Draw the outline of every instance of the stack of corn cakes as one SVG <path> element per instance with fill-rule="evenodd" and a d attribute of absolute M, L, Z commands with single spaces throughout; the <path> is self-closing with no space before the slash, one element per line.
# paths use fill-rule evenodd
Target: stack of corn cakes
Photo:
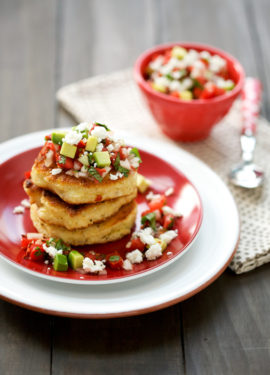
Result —
<path fill-rule="evenodd" d="M 81 245 L 103 243 L 119 239 L 130 233 L 136 217 L 136 203 L 137 189 L 136 185 L 137 169 L 141 160 L 137 149 L 126 146 L 122 140 L 115 139 L 112 133 L 105 125 L 97 123 L 92 124 L 82 123 L 67 132 L 54 132 L 46 138 L 45 143 L 33 165 L 30 179 L 25 180 L 24 188 L 29 197 L 31 205 L 30 211 L 32 222 L 38 231 L 48 237 L 57 237 L 72 245 Z"/>

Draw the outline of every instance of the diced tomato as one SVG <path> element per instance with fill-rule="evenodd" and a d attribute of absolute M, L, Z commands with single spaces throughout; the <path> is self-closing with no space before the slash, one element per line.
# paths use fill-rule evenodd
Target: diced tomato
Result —
<path fill-rule="evenodd" d="M 169 214 L 168 214 L 164 216 L 163 221 L 163 225 L 164 229 L 166 229 L 167 230 L 172 228 L 174 224 L 175 218 L 173 215 Z"/>
<path fill-rule="evenodd" d="M 160 195 L 159 197 L 155 198 L 149 202 L 149 207 L 152 212 L 156 210 L 158 210 L 162 208 L 162 206 L 164 206 L 166 202 L 166 198 L 165 195 Z"/>
<path fill-rule="evenodd" d="M 112 153 L 111 152 L 110 157 L 112 163 L 113 165 L 115 161 L 117 156 L 117 153 Z"/>
<path fill-rule="evenodd" d="M 193 94 L 196 99 L 199 99 L 200 98 L 203 91 L 204 90 L 199 87 L 195 87 L 193 90 Z"/>
<path fill-rule="evenodd" d="M 201 58 L 200 60 L 203 64 L 204 62 L 204 64 L 207 68 L 209 65 L 209 61 L 205 59 Z"/>
<path fill-rule="evenodd" d="M 106 169 L 104 168 L 95 168 L 100 175 L 102 176 L 102 174 L 106 172 Z"/>
<path fill-rule="evenodd" d="M 77 160 L 75 160 L 73 165 L 75 170 L 79 170 L 78 171 L 82 168 L 83 164 Z"/>
<path fill-rule="evenodd" d="M 77 145 L 78 148 L 85 148 L 86 143 L 82 140 L 80 140 L 80 141 Z"/>
<path fill-rule="evenodd" d="M 111 253 L 106 256 L 106 261 L 110 268 L 115 269 L 121 269 L 123 265 L 123 259 L 118 252 L 114 251 L 116 252 Z"/>
<path fill-rule="evenodd" d="M 168 62 L 171 58 L 171 50 L 169 50 L 165 52 L 163 61 L 162 65 L 164 65 L 168 63 Z"/>
<path fill-rule="evenodd" d="M 174 91 L 170 93 L 170 95 L 178 99 L 179 99 L 180 96 L 179 93 L 180 92 Z"/>
<path fill-rule="evenodd" d="M 28 238 L 24 235 L 22 235 L 21 242 L 21 247 L 24 251 L 26 249 L 31 242 L 33 240 L 26 239 Z"/>
<path fill-rule="evenodd" d="M 156 219 L 156 221 L 160 221 L 162 217 L 162 214 L 160 209 L 158 209 L 154 211 Z"/>
<path fill-rule="evenodd" d="M 92 252 L 88 252 L 84 254 L 86 258 L 87 257 L 89 258 L 93 261 L 97 259 L 96 257 L 96 254 Z"/>
<path fill-rule="evenodd" d="M 225 78 L 225 80 L 230 78 L 229 75 L 228 71 L 226 67 L 224 67 L 224 68 L 220 70 L 221 71 L 217 73 L 217 75 L 223 78 L 224 80 Z"/>
<path fill-rule="evenodd" d="M 36 245 L 34 242 L 30 247 L 30 249 L 29 258 L 34 261 L 39 262 L 43 262 L 45 257 L 45 252 L 42 246 L 43 245 Z"/>
<path fill-rule="evenodd" d="M 215 93 L 216 87 L 215 85 L 209 82 L 205 86 L 201 94 L 200 99 L 207 99 L 215 97 Z"/>
<path fill-rule="evenodd" d="M 46 142 L 45 145 L 46 148 L 49 149 L 50 149 L 55 152 L 55 144 L 52 142 Z"/>
<path fill-rule="evenodd" d="M 126 154 L 124 152 L 122 146 L 119 151 L 120 159 L 122 160 L 126 159 Z"/>
<path fill-rule="evenodd" d="M 30 179 L 31 177 L 31 171 L 26 171 L 24 174 L 25 179 Z"/>
<path fill-rule="evenodd" d="M 215 91 L 215 96 L 219 96 L 224 94 L 226 91 L 226 90 L 216 86 Z"/>
<path fill-rule="evenodd" d="M 105 146 L 108 146 L 111 142 L 109 138 L 106 138 L 105 141 Z"/>
<path fill-rule="evenodd" d="M 203 87 L 207 81 L 207 79 L 202 76 L 200 77 L 196 77 L 196 79 L 200 86 L 201 85 Z"/>
<path fill-rule="evenodd" d="M 60 154 L 56 154 L 56 156 L 57 166 L 62 169 L 73 169 L 74 163 L 73 159 L 72 159 L 68 157 L 61 156 Z"/>
<path fill-rule="evenodd" d="M 134 250 L 139 249 L 137 250 L 143 251 L 145 247 L 145 244 L 140 240 L 141 239 L 140 238 L 136 238 L 136 237 L 131 240 L 131 244 L 129 248 L 127 249 L 130 250 Z"/>
<path fill-rule="evenodd" d="M 47 141 L 51 140 L 51 134 L 45 136 L 45 140 Z"/>

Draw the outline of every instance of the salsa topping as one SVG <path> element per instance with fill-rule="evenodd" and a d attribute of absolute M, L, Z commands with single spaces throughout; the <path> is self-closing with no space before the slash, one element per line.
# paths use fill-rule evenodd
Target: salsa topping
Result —
<path fill-rule="evenodd" d="M 67 132 L 55 132 L 45 137 L 45 144 L 41 153 L 44 158 L 44 163 L 47 168 L 51 168 L 51 175 L 57 175 L 62 173 L 79 178 L 87 178 L 97 182 L 102 182 L 104 178 L 108 175 L 110 180 L 116 180 L 120 178 L 127 177 L 131 171 L 138 169 L 141 159 L 138 149 L 129 147 L 125 145 L 124 141 L 116 139 L 113 134 L 107 126 L 96 122 L 92 124 L 84 122 L 74 127 Z"/>
<path fill-rule="evenodd" d="M 145 74 L 149 83 L 154 90 L 183 100 L 202 99 L 207 99 L 222 95 L 234 88 L 235 83 L 230 79 L 226 60 L 217 55 L 212 55 L 207 51 L 203 51 L 199 52 L 192 49 L 188 50 L 180 46 L 175 46 L 161 54 L 155 55 L 148 65 Z"/>

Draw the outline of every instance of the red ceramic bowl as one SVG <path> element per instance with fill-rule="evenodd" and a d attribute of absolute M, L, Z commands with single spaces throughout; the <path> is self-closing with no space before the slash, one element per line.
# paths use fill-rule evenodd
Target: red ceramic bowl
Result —
<path fill-rule="evenodd" d="M 134 77 L 154 117 L 159 124 L 163 132 L 169 137 L 174 140 L 187 141 L 195 141 L 204 139 L 208 136 L 213 126 L 221 120 L 227 113 L 243 87 L 245 73 L 242 66 L 234 57 L 223 51 L 210 46 L 196 43 L 178 42 L 157 46 L 144 52 L 137 60 L 134 67 Z M 162 53 L 166 50 L 171 48 L 177 44 L 188 49 L 194 49 L 198 51 L 206 50 L 211 54 L 217 54 L 226 60 L 228 65 L 229 76 L 236 84 L 233 90 L 214 98 L 208 99 L 198 99 L 187 101 L 176 98 L 153 90 L 145 78 L 144 75 L 146 68 L 153 56 L 158 53 Z"/>

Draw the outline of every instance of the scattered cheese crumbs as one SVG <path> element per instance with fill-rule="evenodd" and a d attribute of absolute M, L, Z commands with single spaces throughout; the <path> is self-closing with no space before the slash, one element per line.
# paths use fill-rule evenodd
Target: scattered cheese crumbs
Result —
<path fill-rule="evenodd" d="M 173 254 L 170 250 L 169 252 L 167 252 L 168 257 L 169 256 Z"/>
<path fill-rule="evenodd" d="M 86 272 L 93 273 L 98 273 L 104 270 L 105 268 L 105 266 L 103 262 L 98 260 L 93 260 L 87 257 L 83 259 L 83 268 Z"/>
<path fill-rule="evenodd" d="M 133 268 L 132 263 L 127 259 L 125 259 L 123 263 L 123 269 L 124 269 L 128 271 L 128 270 L 132 270 Z"/>
<path fill-rule="evenodd" d="M 55 168 L 51 170 L 51 174 L 54 175 L 60 174 L 62 171 L 62 169 L 60 168 Z"/>
<path fill-rule="evenodd" d="M 175 238 L 177 237 L 177 231 L 175 230 L 171 230 L 167 231 L 161 234 L 159 238 L 164 241 L 168 244 Z"/>
<path fill-rule="evenodd" d="M 147 259 L 148 260 L 154 260 L 161 256 L 162 254 L 162 249 L 160 244 L 158 243 L 154 243 L 156 244 L 151 245 L 147 251 L 146 250 L 145 255 Z"/>
<path fill-rule="evenodd" d="M 25 199 L 21 201 L 21 205 L 26 208 L 30 208 L 30 203 L 28 199 Z"/>
<path fill-rule="evenodd" d="M 165 191 L 165 196 L 169 196 L 173 194 L 174 193 L 174 189 L 171 187 L 169 188 Z"/>
<path fill-rule="evenodd" d="M 180 217 L 183 215 L 180 213 L 178 213 L 174 211 L 171 207 L 167 206 L 163 206 L 162 209 L 163 214 L 165 215 L 170 214 L 176 217 Z"/>
<path fill-rule="evenodd" d="M 143 255 L 141 251 L 137 249 L 133 251 L 126 254 L 126 258 L 133 264 L 137 263 L 141 263 L 143 260 Z"/>
<path fill-rule="evenodd" d="M 85 122 L 80 123 L 78 126 L 77 124 L 77 129 L 80 131 L 88 130 L 90 129 L 90 125 L 92 124 Z"/>
<path fill-rule="evenodd" d="M 55 247 L 51 246 L 46 246 L 46 243 L 45 245 L 44 243 L 43 248 L 48 255 L 52 258 L 54 258 L 55 257 L 57 253 L 62 254 L 62 250 L 57 250 Z"/>
<path fill-rule="evenodd" d="M 107 147 L 107 149 L 110 153 L 111 152 L 115 149 L 114 148 L 113 144 L 109 144 Z"/>
<path fill-rule="evenodd" d="M 82 138 L 82 134 L 79 132 L 72 130 L 68 132 L 62 140 L 62 141 L 71 145 L 77 145 L 80 141 Z"/>
<path fill-rule="evenodd" d="M 131 166 L 130 165 L 130 161 L 129 163 L 128 159 L 124 159 L 126 160 L 120 160 L 120 164 L 122 167 L 130 170 Z"/>
<path fill-rule="evenodd" d="M 23 214 L 25 212 L 25 208 L 24 207 L 19 205 L 20 206 L 18 206 L 13 209 L 13 213 L 16 214 Z"/>
<path fill-rule="evenodd" d="M 155 194 L 151 191 L 147 194 L 146 198 L 147 200 L 151 200 L 155 199 L 160 198 L 160 194 Z"/>
<path fill-rule="evenodd" d="M 91 135 L 94 136 L 95 136 L 101 139 L 102 140 L 106 138 L 108 134 L 106 129 L 100 126 L 96 126 L 91 132 Z"/>
<path fill-rule="evenodd" d="M 152 245 L 156 243 L 154 238 L 152 234 L 152 229 L 149 227 L 146 228 L 138 232 L 137 234 L 140 239 L 143 243 L 148 245 Z"/>
<path fill-rule="evenodd" d="M 109 176 L 110 180 L 117 180 L 118 178 L 119 177 L 115 174 L 114 176 L 114 174 L 110 174 Z"/>
<path fill-rule="evenodd" d="M 45 260 L 44 262 L 45 264 L 49 264 L 49 260 Z"/>
<path fill-rule="evenodd" d="M 131 241 L 130 241 L 126 244 L 126 248 L 130 248 L 131 246 Z"/>
<path fill-rule="evenodd" d="M 96 151 L 99 152 L 101 152 L 103 148 L 103 144 L 101 143 L 99 143 L 96 147 Z"/>

